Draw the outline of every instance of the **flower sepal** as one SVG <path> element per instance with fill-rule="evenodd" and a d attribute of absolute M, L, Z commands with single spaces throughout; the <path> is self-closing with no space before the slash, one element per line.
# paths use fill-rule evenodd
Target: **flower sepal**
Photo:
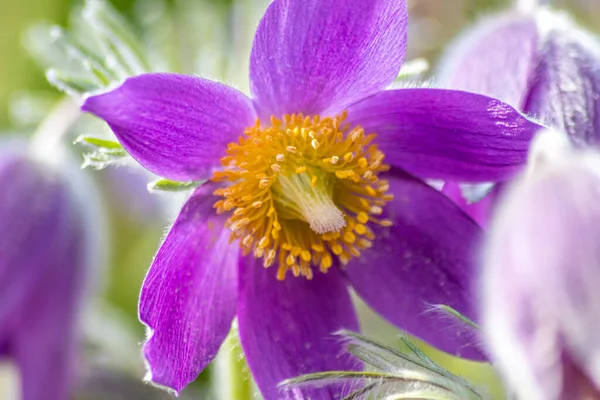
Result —
<path fill-rule="evenodd" d="M 84 158 L 84 162 L 81 168 L 91 167 L 98 170 L 103 169 L 112 164 L 122 163 L 124 161 L 129 157 L 127 153 L 118 142 L 90 136 L 85 136 L 81 135 L 74 142 L 75 145 L 81 143 L 90 146 L 94 150 L 83 154 Z"/>
<path fill-rule="evenodd" d="M 148 184 L 147 188 L 149 192 L 163 191 L 170 192 L 182 192 L 192 190 L 200 186 L 204 181 L 194 181 L 184 182 L 176 181 L 165 179 L 160 179 L 149 183 Z"/>

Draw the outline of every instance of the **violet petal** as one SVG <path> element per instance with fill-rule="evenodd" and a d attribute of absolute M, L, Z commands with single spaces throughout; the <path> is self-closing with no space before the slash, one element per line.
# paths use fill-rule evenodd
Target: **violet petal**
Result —
<path fill-rule="evenodd" d="M 342 328 L 357 331 L 358 327 L 357 318 L 344 279 L 336 269 L 332 269 L 326 274 L 316 272 L 312 280 L 290 277 L 281 282 L 276 279 L 276 268 L 264 270 L 261 260 L 251 257 L 244 257 L 240 272 L 240 300 L 238 314 L 240 339 L 252 374 L 266 400 L 277 400 L 307 398 L 315 400 L 341 398 L 343 390 L 339 387 L 312 389 L 297 389 L 285 390 L 276 388 L 278 384 L 285 379 L 309 373 L 333 370 L 352 370 L 361 366 L 343 351 L 343 344 L 331 334 Z"/>
<path fill-rule="evenodd" d="M 435 89 L 402 89 L 382 92 L 348 107 L 348 121 L 352 124 L 362 126 L 367 133 L 377 133 L 376 142 L 385 153 L 387 162 L 410 172 L 422 178 L 476 182 L 501 181 L 509 179 L 526 164 L 529 144 L 534 133 L 542 127 L 526 118 L 509 105 L 485 96 L 459 91 Z"/>
<path fill-rule="evenodd" d="M 112 91 L 87 98 L 82 109 L 94 114 L 107 122 L 125 149 L 143 166 L 155 174 L 171 179 L 185 181 L 206 179 L 219 164 L 228 143 L 234 141 L 243 134 L 245 128 L 254 125 L 256 117 L 251 102 L 244 94 L 226 85 L 192 76 L 162 73 L 142 75 L 127 79 L 121 86 Z"/>
<path fill-rule="evenodd" d="M 476 224 L 444 195 L 422 182 L 404 173 L 396 171 L 389 176 L 390 191 L 396 198 L 385 206 L 385 217 L 394 222 L 391 228 L 374 228 L 376 236 L 371 249 L 365 250 L 359 258 L 351 260 L 345 271 L 358 294 L 376 311 L 395 325 L 445 351 L 471 359 L 483 359 L 482 353 L 475 345 L 471 332 L 458 326 L 456 321 L 450 321 L 435 313 L 426 313 L 432 305 L 445 304 L 474 320 L 475 305 L 470 292 L 472 279 L 476 272 L 473 252 L 482 232 Z"/>
<path fill-rule="evenodd" d="M 293 113 L 320 114 L 327 110 L 340 112 L 349 104 L 384 88 L 394 81 L 403 62 L 406 47 L 407 13 L 405 0 L 275 0 L 269 7 L 259 25 L 255 38 L 250 61 L 251 90 L 262 118 Z"/>
<path fill-rule="evenodd" d="M 187 202 L 159 250 L 145 280 L 141 294 L 139 308 L 140 320 L 148 327 L 150 336 L 144 346 L 144 353 L 149 369 L 149 377 L 153 382 L 173 389 L 178 392 L 197 377 L 202 370 L 211 362 L 228 333 L 236 311 L 238 246 L 227 243 L 231 232 L 224 228 L 224 218 L 214 214 L 212 206 L 216 199 L 211 193 L 215 185 L 209 184 L 200 187 Z"/>

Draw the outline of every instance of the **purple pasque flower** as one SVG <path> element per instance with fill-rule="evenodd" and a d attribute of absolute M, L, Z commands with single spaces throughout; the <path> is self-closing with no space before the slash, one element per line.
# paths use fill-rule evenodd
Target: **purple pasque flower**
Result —
<path fill-rule="evenodd" d="M 493 360 L 520 398 L 535 400 L 567 400 L 600 399 L 600 377 L 598 373 L 600 317 L 600 291 L 600 248 L 597 243 L 600 232 L 600 154 L 595 150 L 573 150 L 567 139 L 552 132 L 542 134 L 532 147 L 532 169 L 510 184 L 498 204 L 487 241 L 481 292 L 483 303 L 483 328 Z"/>
<path fill-rule="evenodd" d="M 574 144 L 578 146 L 599 145 L 600 138 L 600 45 L 597 39 L 580 28 L 564 14 L 544 8 L 536 7 L 526 12 L 513 10 L 484 19 L 450 46 L 444 61 L 440 65 L 439 81 L 447 87 L 488 95 L 509 103 L 518 109 L 543 121 L 549 126 L 567 133 Z M 489 210 L 498 190 L 478 203 L 466 204 L 456 182 L 447 182 L 443 190 L 472 216 L 485 225 L 489 216 Z"/>
<path fill-rule="evenodd" d="M 480 233 L 478 226 L 445 197 L 405 171 L 430 178 L 482 181 L 508 179 L 525 161 L 528 143 L 538 127 L 506 104 L 484 96 L 455 91 L 428 89 L 384 90 L 398 74 L 406 51 L 406 3 L 398 0 L 274 0 L 259 24 L 250 60 L 252 100 L 229 86 L 200 78 L 169 74 L 151 74 L 130 78 L 113 91 L 88 98 L 82 108 L 106 120 L 127 151 L 146 168 L 159 175 L 176 180 L 211 180 L 194 191 L 163 243 L 147 275 L 140 298 L 140 317 L 150 330 L 144 349 L 152 381 L 179 391 L 204 369 L 214 356 L 237 315 L 242 346 L 252 373 L 266 399 L 281 398 L 276 383 L 307 372 L 359 368 L 340 352 L 342 347 L 328 335 L 341 328 L 358 330 L 358 324 L 348 291 L 348 285 L 389 321 L 448 352 L 481 360 L 481 352 L 469 343 L 469 335 L 444 329 L 444 321 L 432 315 L 423 315 L 429 304 L 444 303 L 472 317 L 470 296 L 471 248 Z M 303 390 L 312 399 L 329 398 L 337 393 Z"/>
<path fill-rule="evenodd" d="M 40 162 L 24 152 L 2 150 L 0 154 L 0 251 L 0 357 L 7 357 L 15 362 L 21 374 L 23 400 L 66 400 L 69 396 L 74 370 L 75 353 L 77 345 L 77 316 L 85 279 L 89 253 L 88 242 L 89 238 L 79 204 L 68 180 L 55 166 Z"/>

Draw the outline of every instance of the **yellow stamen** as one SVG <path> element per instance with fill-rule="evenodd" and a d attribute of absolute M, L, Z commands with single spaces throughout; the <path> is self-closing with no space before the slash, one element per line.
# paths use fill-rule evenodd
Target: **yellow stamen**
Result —
<path fill-rule="evenodd" d="M 212 180 L 225 183 L 228 187 L 217 189 L 214 194 L 223 198 L 214 204 L 218 213 L 228 212 L 230 216 L 226 224 L 232 231 L 231 242 L 238 240 L 244 254 L 251 254 L 262 259 L 266 268 L 277 263 L 277 276 L 281 281 L 290 271 L 293 276 L 302 276 L 311 280 L 314 267 L 324 273 L 334 265 L 334 259 L 345 265 L 353 258 L 360 257 L 361 251 L 370 247 L 375 236 L 369 225 L 374 224 L 386 227 L 391 225 L 391 220 L 379 218 L 386 203 L 392 199 L 387 181 L 378 179 L 379 174 L 390 169 L 383 163 L 384 155 L 372 142 L 375 135 L 366 135 L 361 127 L 348 125 L 345 113 L 334 118 L 317 116 L 309 117 L 301 114 L 285 115 L 282 120 L 272 117 L 268 126 L 262 126 L 260 121 L 246 130 L 236 143 L 230 143 L 222 160 L 223 170 L 214 173 Z"/>

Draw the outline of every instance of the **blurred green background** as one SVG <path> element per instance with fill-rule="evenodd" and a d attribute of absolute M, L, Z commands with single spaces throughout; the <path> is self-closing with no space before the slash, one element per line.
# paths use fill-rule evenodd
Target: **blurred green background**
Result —
<path fill-rule="evenodd" d="M 22 45 L 22 32 L 33 23 L 44 20 L 63 25 L 67 24 L 69 11 L 74 6 L 82 4 L 77 0 L 3 0 L 2 5 L 3 10 L 0 16 L 0 78 L 0 127 L 10 126 L 8 101 L 16 92 L 24 90 L 43 90 L 56 93 L 47 83 L 40 70 L 26 53 Z M 418 35 L 412 35 L 410 46 L 414 49 L 414 54 L 434 56 L 444 43 L 451 38 L 473 18 L 494 8 L 499 8 L 511 2 L 506 0 L 409 0 L 411 8 L 411 19 L 419 18 Z M 569 7 L 580 19 L 584 24 L 593 29 L 599 25 L 593 23 L 600 15 L 600 5 L 598 0 L 556 0 L 555 4 Z M 112 4 L 127 16 L 131 16 L 136 0 L 112 0 Z M 236 0 L 212 0 L 211 3 L 229 6 Z M 256 0 L 237 0 L 240 3 L 251 3 Z M 176 0 L 167 0 L 169 4 Z M 145 0 L 137 0 L 138 4 Z"/>

